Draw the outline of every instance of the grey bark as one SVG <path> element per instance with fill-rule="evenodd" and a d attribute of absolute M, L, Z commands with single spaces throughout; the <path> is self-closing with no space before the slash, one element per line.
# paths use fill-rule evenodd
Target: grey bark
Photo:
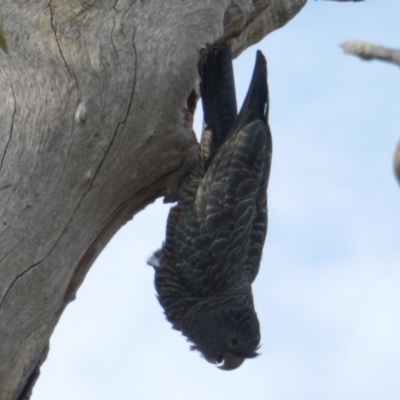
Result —
<path fill-rule="evenodd" d="M 400 67 L 400 50 L 377 45 L 368 42 L 357 40 L 353 40 L 342 43 L 341 46 L 345 52 L 345 53 L 349 54 L 354 55 L 364 60 L 378 60 L 390 63 Z M 393 166 L 395 175 L 400 185 L 400 140 L 395 150 Z"/>
<path fill-rule="evenodd" d="M 164 193 L 176 173 L 183 167 L 189 167 L 197 147 L 191 128 L 193 105 L 190 94 L 198 85 L 197 62 L 200 48 L 222 37 L 232 37 L 235 54 L 287 22 L 300 10 L 306 0 L 158 0 L 37 0 L 33 2 L 18 0 L 1 0 L 0 8 L 10 54 L 0 53 L 0 330 L 0 400 L 28 399 L 42 363 L 46 358 L 50 336 L 65 307 L 72 301 L 90 266 L 113 235 L 135 214 Z"/>

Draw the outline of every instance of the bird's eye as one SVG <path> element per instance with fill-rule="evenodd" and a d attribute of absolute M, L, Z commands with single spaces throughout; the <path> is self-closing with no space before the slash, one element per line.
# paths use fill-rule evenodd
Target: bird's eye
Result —
<path fill-rule="evenodd" d="M 235 346 L 238 344 L 238 340 L 237 337 L 232 337 L 231 339 L 231 343 L 234 347 Z"/>
<path fill-rule="evenodd" d="M 223 355 L 219 355 L 216 359 L 216 363 L 218 364 L 222 364 L 224 360 L 224 359 Z"/>

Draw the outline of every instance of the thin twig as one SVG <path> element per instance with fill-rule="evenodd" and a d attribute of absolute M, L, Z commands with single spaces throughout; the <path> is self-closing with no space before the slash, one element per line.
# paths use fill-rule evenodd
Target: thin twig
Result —
<path fill-rule="evenodd" d="M 395 174 L 399 183 L 400 183 L 400 140 L 399 142 L 396 149 L 394 160 L 394 168 Z"/>
<path fill-rule="evenodd" d="M 355 55 L 365 60 L 371 60 L 375 59 L 383 61 L 392 63 L 400 67 L 400 50 L 377 45 L 362 41 L 357 40 L 353 40 L 342 43 L 341 46 L 345 53 Z"/>

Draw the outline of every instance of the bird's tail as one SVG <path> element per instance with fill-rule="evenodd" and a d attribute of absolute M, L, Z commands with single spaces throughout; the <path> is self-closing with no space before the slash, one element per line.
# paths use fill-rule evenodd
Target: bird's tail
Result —
<path fill-rule="evenodd" d="M 226 138 L 237 115 L 237 110 L 234 80 L 232 62 L 231 48 L 229 42 L 225 40 L 220 40 L 212 45 L 208 45 L 204 51 L 199 64 L 199 72 L 201 79 L 200 87 L 204 118 L 204 129 L 202 143 L 206 142 L 206 149 L 202 151 L 207 154 L 206 169 Z"/>
<path fill-rule="evenodd" d="M 238 132 L 250 123 L 258 119 L 267 124 L 268 122 L 268 114 L 269 98 L 267 80 L 267 67 L 265 58 L 261 51 L 257 51 L 256 62 L 248 91 L 239 114 L 235 120 L 230 132 Z"/>

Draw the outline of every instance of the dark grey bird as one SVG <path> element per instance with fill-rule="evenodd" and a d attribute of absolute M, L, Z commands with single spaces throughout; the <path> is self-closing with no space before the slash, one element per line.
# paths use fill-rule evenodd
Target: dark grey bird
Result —
<path fill-rule="evenodd" d="M 167 223 L 166 241 L 148 262 L 155 268 L 155 284 L 159 301 L 165 312 L 167 319 L 193 343 L 192 348 L 200 351 L 207 361 L 218 365 L 222 370 L 231 370 L 240 366 L 246 358 L 256 357 L 260 342 L 260 326 L 254 306 L 251 286 L 258 272 L 267 229 L 267 190 L 272 154 L 272 141 L 268 121 L 268 110 L 269 106 L 266 62 L 262 53 L 258 51 L 253 75 L 247 95 L 237 116 L 231 53 L 229 43 L 221 41 L 203 51 L 199 67 L 201 79 L 200 89 L 204 112 L 204 128 L 199 166 L 182 181 L 178 203 L 171 209 Z"/>

